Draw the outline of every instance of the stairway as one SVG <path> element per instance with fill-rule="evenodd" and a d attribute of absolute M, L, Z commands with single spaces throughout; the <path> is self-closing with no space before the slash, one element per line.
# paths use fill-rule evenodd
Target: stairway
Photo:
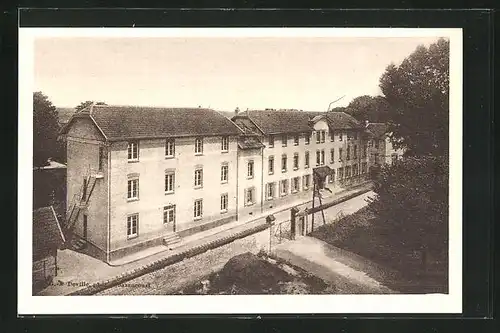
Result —
<path fill-rule="evenodd" d="M 87 243 L 83 238 L 79 237 L 76 235 L 74 235 L 71 240 L 71 248 L 76 251 L 79 251 L 85 249 L 87 245 Z"/>
<path fill-rule="evenodd" d="M 182 241 L 181 240 L 181 239 L 177 233 L 173 233 L 169 235 L 168 235 L 163 238 L 163 244 L 169 248 L 170 250 L 172 246 Z"/>

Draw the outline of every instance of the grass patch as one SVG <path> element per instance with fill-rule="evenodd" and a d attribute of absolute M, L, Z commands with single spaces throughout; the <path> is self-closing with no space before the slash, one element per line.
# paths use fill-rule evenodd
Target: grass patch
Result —
<path fill-rule="evenodd" d="M 399 281 L 396 290 L 405 293 L 448 293 L 448 263 L 447 252 L 428 254 L 426 268 L 422 263 L 422 258 L 420 252 L 415 251 L 399 241 L 396 232 L 391 232 L 385 228 L 381 228 L 374 214 L 366 207 L 351 215 L 345 216 L 332 223 L 320 226 L 310 235 L 332 245 L 354 253 L 371 260 L 376 263 L 399 272 L 404 281 Z"/>

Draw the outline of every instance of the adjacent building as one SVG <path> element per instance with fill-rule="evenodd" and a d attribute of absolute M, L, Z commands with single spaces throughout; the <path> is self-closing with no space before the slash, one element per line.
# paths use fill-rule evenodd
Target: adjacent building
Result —
<path fill-rule="evenodd" d="M 331 171 L 325 185 L 334 193 L 363 181 L 368 168 L 367 133 L 365 126 L 348 114 L 340 112 L 309 112 L 293 110 L 255 110 L 235 113 L 231 120 L 215 110 L 199 108 L 160 108 L 129 106 L 93 105 L 73 115 L 61 133 L 67 144 L 67 204 L 66 222 L 63 228 L 67 242 L 108 263 L 148 247 L 170 244 L 185 236 L 237 220 L 243 220 L 278 207 L 312 199 L 313 169 L 328 166 Z"/>
<path fill-rule="evenodd" d="M 392 164 L 403 157 L 404 151 L 403 149 L 395 149 L 390 139 L 390 133 L 388 130 L 388 125 L 384 123 L 366 123 L 366 132 L 368 136 L 369 161 L 370 165 L 375 165 Z"/>

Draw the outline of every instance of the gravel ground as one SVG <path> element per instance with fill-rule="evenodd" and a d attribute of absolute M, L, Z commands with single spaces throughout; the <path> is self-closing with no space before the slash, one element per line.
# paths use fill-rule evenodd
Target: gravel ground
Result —
<path fill-rule="evenodd" d="M 194 257 L 186 259 L 182 261 L 125 283 L 103 291 L 95 295 L 161 295 L 176 294 L 179 290 L 220 270 L 229 259 L 234 256 L 246 252 L 251 252 L 256 253 L 259 249 L 255 234 L 244 239 L 240 239 L 226 245 L 206 252 Z"/>

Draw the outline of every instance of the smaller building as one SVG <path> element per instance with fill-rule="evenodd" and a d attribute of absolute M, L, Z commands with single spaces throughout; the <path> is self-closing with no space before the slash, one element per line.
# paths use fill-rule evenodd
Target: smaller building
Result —
<path fill-rule="evenodd" d="M 52 206 L 37 209 L 33 211 L 33 244 L 32 253 L 33 257 L 32 276 L 33 295 L 47 286 L 57 274 L 57 250 L 60 245 L 64 243 L 65 238 L 55 212 Z"/>
<path fill-rule="evenodd" d="M 403 149 L 396 149 L 393 145 L 390 139 L 390 133 L 388 129 L 388 125 L 384 123 L 367 123 L 366 128 L 369 139 L 368 144 L 370 166 L 376 165 L 391 164 L 402 158 L 404 151 Z"/>

